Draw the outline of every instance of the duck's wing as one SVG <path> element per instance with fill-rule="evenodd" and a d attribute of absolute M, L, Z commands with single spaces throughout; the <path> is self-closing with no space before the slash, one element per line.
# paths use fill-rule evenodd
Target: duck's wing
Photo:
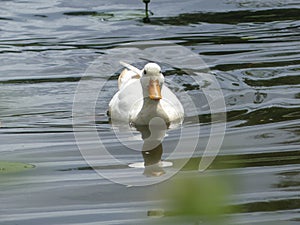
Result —
<path fill-rule="evenodd" d="M 114 95 L 109 104 L 109 115 L 112 120 L 119 121 L 123 121 L 128 123 L 129 119 L 129 113 L 133 108 L 133 106 L 137 103 L 135 102 L 141 101 L 143 99 L 142 88 L 141 84 L 139 80 L 140 79 L 130 79 L 126 81 L 124 82 L 126 83 L 121 84 L 120 90 Z"/>
<path fill-rule="evenodd" d="M 119 90 L 123 87 L 124 87 L 126 83 L 127 83 L 133 79 L 140 79 L 140 78 L 142 75 L 142 71 L 135 67 L 129 64 L 122 61 L 120 61 L 120 64 L 127 68 L 123 70 L 118 79 L 118 84 Z"/>
<path fill-rule="evenodd" d="M 134 79 L 140 79 L 140 75 L 136 73 L 135 72 L 130 70 L 124 69 L 121 73 L 118 78 L 118 86 L 119 90 L 127 83 L 131 80 Z"/>

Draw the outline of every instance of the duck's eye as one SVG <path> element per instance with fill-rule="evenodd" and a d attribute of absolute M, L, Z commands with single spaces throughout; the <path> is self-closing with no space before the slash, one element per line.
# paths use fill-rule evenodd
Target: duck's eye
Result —
<path fill-rule="evenodd" d="M 145 76 L 147 73 L 147 71 L 145 69 L 143 73 L 144 73 Z"/>

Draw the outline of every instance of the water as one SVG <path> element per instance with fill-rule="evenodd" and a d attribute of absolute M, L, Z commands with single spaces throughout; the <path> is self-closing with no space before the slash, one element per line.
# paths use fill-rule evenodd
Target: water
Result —
<path fill-rule="evenodd" d="M 0 81 L 1 161 L 22 162 L 36 166 L 21 173 L 1 174 L 0 195 L 0 225 L 19 224 L 160 224 L 165 223 L 194 224 L 188 220 L 181 221 L 173 217 L 153 218 L 147 215 L 149 211 L 163 207 L 159 189 L 168 183 L 136 188 L 116 184 L 100 176 L 92 170 L 82 157 L 75 142 L 72 124 L 72 108 L 74 96 L 78 83 L 85 72 L 97 58 L 128 43 L 147 40 L 164 40 L 184 47 L 203 58 L 220 84 L 225 97 L 227 114 L 227 128 L 225 138 L 218 157 L 205 174 L 215 177 L 231 176 L 229 204 L 238 206 L 238 211 L 229 216 L 230 224 L 298 224 L 300 220 L 299 183 L 300 166 L 299 141 L 299 125 L 300 17 L 300 2 L 294 0 L 262 1 L 258 0 L 186 1 L 151 1 L 150 8 L 153 13 L 150 24 L 143 24 L 143 4 L 139 1 L 67 1 L 52 0 L 43 3 L 34 1 L 2 1 L 0 23 Z M 127 164 L 144 161 L 140 152 L 129 151 L 116 140 L 111 126 L 106 115 L 106 107 L 117 88 L 117 81 L 113 78 L 107 83 L 105 95 L 101 96 L 96 118 L 97 128 L 113 155 L 124 162 L 122 166 L 104 157 L 98 166 L 110 176 L 127 181 L 144 180 L 143 169 L 128 168 Z M 202 149 L 206 145 L 210 128 L 209 114 L 204 107 L 199 115 L 192 111 L 188 112 L 183 126 L 191 129 L 190 138 L 195 139 L 193 129 L 201 128 L 200 140 L 194 158 L 183 168 L 181 173 L 195 178 L 199 176 L 197 171 Z M 169 80 L 177 82 L 178 88 L 173 90 L 180 96 L 182 89 L 199 100 L 199 86 L 190 83 L 189 76 L 177 68 L 163 64 L 163 69 Z M 179 132 L 178 128 L 169 131 L 164 143 L 164 158 L 171 152 Z M 184 153 L 179 157 L 171 158 L 175 169 L 179 160 L 187 159 Z M 98 74 L 108 77 L 116 74 Z M 167 175 L 173 169 L 166 168 Z M 88 129 L 94 124 L 87 124 Z"/>

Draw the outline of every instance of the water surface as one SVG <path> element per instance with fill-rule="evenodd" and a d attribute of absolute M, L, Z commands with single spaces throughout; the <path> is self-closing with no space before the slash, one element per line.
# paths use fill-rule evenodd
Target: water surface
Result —
<path fill-rule="evenodd" d="M 220 84 L 225 97 L 227 114 L 227 126 L 226 135 L 219 155 L 206 174 L 214 177 L 231 176 L 234 182 L 230 182 L 230 204 L 238 207 L 238 211 L 230 216 L 230 224 L 272 224 L 291 225 L 298 224 L 300 219 L 299 184 L 300 169 L 299 138 L 299 125 L 300 17 L 300 2 L 293 0 L 260 1 L 228 0 L 201 1 L 197 0 L 181 1 L 151 1 L 150 8 L 153 13 L 149 25 L 142 22 L 144 5 L 139 1 L 67 1 L 51 0 L 46 2 L 13 0 L 1 2 L 0 31 L 0 113 L 1 117 L 0 142 L 1 161 L 21 162 L 36 166 L 21 173 L 0 174 L 1 178 L 0 191 L 0 224 L 8 225 L 15 224 L 89 224 L 194 224 L 187 220 L 183 222 L 168 216 L 161 219 L 149 217 L 147 211 L 161 207 L 162 197 L 158 193 L 159 188 L 167 183 L 137 188 L 116 184 L 100 176 L 92 170 L 82 157 L 75 142 L 72 124 L 72 105 L 77 85 L 87 68 L 100 56 L 112 50 L 120 49 L 123 44 L 148 40 L 170 41 L 186 48 L 199 55 L 206 63 Z M 123 161 L 124 165 L 117 165 L 104 157 L 99 167 L 115 177 L 131 181 L 138 179 L 147 179 L 143 174 L 143 169 L 129 168 L 127 164 L 144 161 L 140 152 L 130 151 L 118 142 L 106 115 L 107 104 L 117 89 L 116 74 L 98 74 L 102 76 L 112 77 L 107 84 L 105 94 L 99 98 L 100 103 L 97 109 L 96 126 L 100 135 L 116 158 Z M 183 169 L 181 173 L 198 178 L 198 165 L 209 135 L 210 125 L 210 114 L 199 101 L 200 113 L 188 110 L 183 126 L 201 130 L 200 140 L 195 155 Z M 169 80 L 175 82 L 179 88 L 172 87 L 179 96 L 183 90 L 197 100 L 201 99 L 201 87 L 191 83 L 190 77 L 178 68 L 163 64 L 163 71 Z M 171 152 L 176 142 L 180 129 L 172 129 L 163 142 L 164 150 L 163 159 Z M 183 151 L 182 157 L 171 159 L 175 167 L 178 160 L 186 158 Z M 197 138 L 191 130 L 190 138 Z"/>

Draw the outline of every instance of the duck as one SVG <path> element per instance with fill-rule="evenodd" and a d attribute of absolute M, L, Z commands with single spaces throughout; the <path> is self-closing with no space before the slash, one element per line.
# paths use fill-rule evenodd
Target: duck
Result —
<path fill-rule="evenodd" d="M 165 85 L 164 81 L 165 79 L 160 66 L 156 63 L 151 62 L 146 64 L 142 70 L 139 69 L 125 62 L 120 62 L 125 68 L 120 74 L 118 78 L 118 90 L 109 102 L 108 110 L 108 114 L 112 122 L 117 123 L 127 123 L 134 126 L 139 126 L 148 125 L 152 119 L 157 117 L 163 120 L 168 127 L 171 124 L 182 124 L 184 117 L 184 109 L 180 101 L 174 93 Z"/>

